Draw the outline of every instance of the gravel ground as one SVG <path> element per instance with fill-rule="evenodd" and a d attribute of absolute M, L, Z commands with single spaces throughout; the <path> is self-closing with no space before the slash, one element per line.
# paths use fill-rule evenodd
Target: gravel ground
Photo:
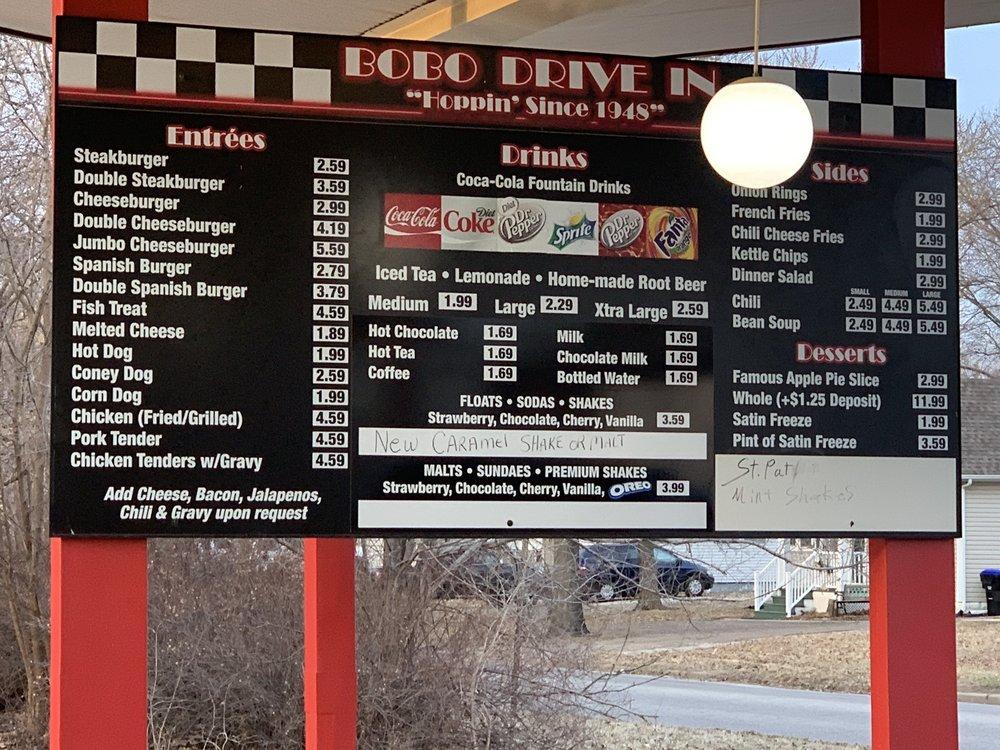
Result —
<path fill-rule="evenodd" d="M 762 638 L 704 648 L 671 651 L 653 650 L 620 652 L 609 648 L 599 653 L 595 667 L 645 674 L 664 675 L 693 679 L 745 683 L 826 691 L 865 693 L 869 691 L 869 643 L 867 629 L 843 632 L 821 633 Z M 957 620 L 959 691 L 996 692 L 1000 687 L 1000 618 L 971 618 Z"/>
<path fill-rule="evenodd" d="M 583 746 L 583 750 L 660 750 L 667 748 L 671 750 L 862 750 L 862 746 L 836 743 L 829 743 L 744 732 L 733 732 L 721 730 L 703 730 L 655 726 L 643 723 L 608 720 L 591 720 L 592 739 Z"/>

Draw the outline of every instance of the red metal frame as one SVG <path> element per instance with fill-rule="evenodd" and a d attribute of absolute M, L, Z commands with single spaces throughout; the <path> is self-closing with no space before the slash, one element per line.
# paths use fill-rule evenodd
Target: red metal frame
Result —
<path fill-rule="evenodd" d="M 140 750 L 147 745 L 147 574 L 146 541 L 142 539 L 103 540 L 102 539 L 51 539 L 51 588 L 50 749 L 59 750 Z"/>
<path fill-rule="evenodd" d="M 945 23 L 944 0 L 861 0 L 862 72 L 933 77 L 944 76 Z"/>
<path fill-rule="evenodd" d="M 148 0 L 53 0 L 53 15 L 62 15 L 84 17 L 92 17 L 105 19 L 137 21 L 148 20 Z"/>
<path fill-rule="evenodd" d="M 871 539 L 870 544 L 870 597 L 872 748 L 878 750 L 958 750 L 958 735 L 953 541 L 949 539 L 935 540 Z M 913 578 L 915 570 L 936 572 L 932 576 L 923 575 L 918 587 Z"/>
<path fill-rule="evenodd" d="M 870 599 L 872 750 L 958 750 L 955 612 L 954 544 L 952 540 L 871 539 L 870 544 Z M 922 76 L 944 76 L 944 0 L 861 0 L 862 71 L 866 72 Z M 923 577 L 918 588 L 912 581 L 915 570 L 936 572 Z"/>
<path fill-rule="evenodd" d="M 148 703 L 147 674 L 147 544 L 145 539 L 89 539 L 55 538 L 50 540 L 50 718 L 49 745 L 52 750 L 141 750 L 147 747 Z M 52 0 L 53 34 L 57 15 L 91 16 L 124 20 L 147 20 L 148 0 Z"/>
<path fill-rule="evenodd" d="M 305 648 L 305 714 L 306 750 L 353 750 L 356 746 L 357 688 L 355 657 L 355 542 L 353 538 L 305 539 L 304 622 Z"/>

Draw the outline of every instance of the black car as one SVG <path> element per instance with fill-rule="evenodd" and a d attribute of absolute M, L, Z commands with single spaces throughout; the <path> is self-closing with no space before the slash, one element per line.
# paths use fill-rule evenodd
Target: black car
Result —
<path fill-rule="evenodd" d="M 435 593 L 438 598 L 476 598 L 498 603 L 505 601 L 524 583 L 525 571 L 522 564 L 493 550 L 479 550 L 468 556 L 459 551 L 438 555 L 433 569 L 439 578 Z"/>
<path fill-rule="evenodd" d="M 588 598 L 600 600 L 631 598 L 637 596 L 640 577 L 640 558 L 639 545 L 634 542 L 600 543 L 581 547 L 578 560 L 582 594 Z M 714 586 L 714 577 L 701 565 L 679 557 L 657 545 L 654 549 L 654 561 L 660 590 L 668 595 L 700 596 Z"/>

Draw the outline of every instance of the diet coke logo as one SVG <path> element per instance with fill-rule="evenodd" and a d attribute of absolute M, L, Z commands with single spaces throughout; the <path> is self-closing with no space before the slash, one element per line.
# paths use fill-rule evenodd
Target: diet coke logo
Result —
<path fill-rule="evenodd" d="M 459 233 L 490 234 L 494 231 L 496 210 L 483 207 L 480 207 L 464 213 L 456 210 L 445 211 L 443 215 L 443 227 L 446 231 Z"/>
<path fill-rule="evenodd" d="M 441 197 L 429 195 L 395 194 L 386 194 L 385 199 L 385 210 L 384 221 L 385 243 L 387 247 L 410 247 L 432 249 L 440 249 L 441 219 Z"/>

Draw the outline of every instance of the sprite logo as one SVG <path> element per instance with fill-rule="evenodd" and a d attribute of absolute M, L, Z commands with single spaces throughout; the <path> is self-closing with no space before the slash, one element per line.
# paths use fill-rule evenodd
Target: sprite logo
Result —
<path fill-rule="evenodd" d="M 555 224 L 550 239 L 548 243 L 558 249 L 563 249 L 578 239 L 595 239 L 596 221 L 588 219 L 584 213 L 572 215 L 567 225 Z"/>

